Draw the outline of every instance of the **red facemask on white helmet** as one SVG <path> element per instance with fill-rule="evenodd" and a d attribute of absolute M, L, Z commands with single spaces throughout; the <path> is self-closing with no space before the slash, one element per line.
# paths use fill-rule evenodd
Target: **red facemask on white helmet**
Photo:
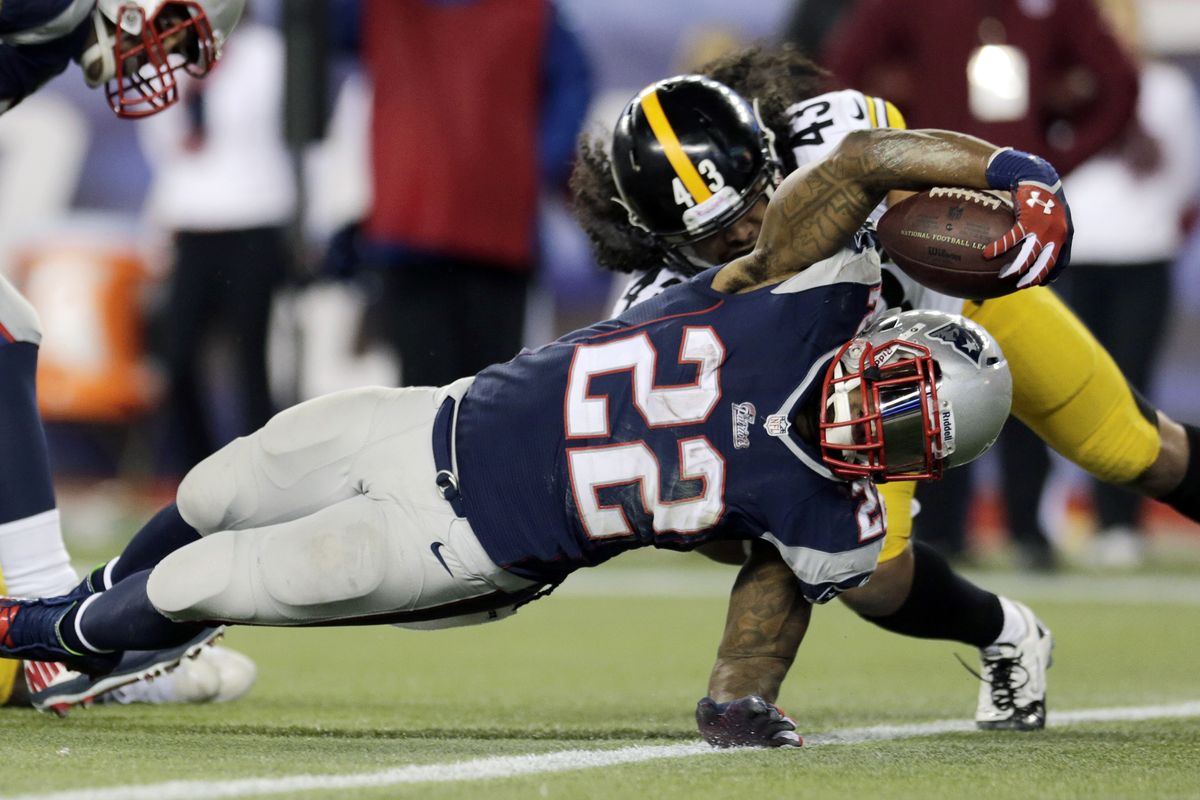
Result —
<path fill-rule="evenodd" d="M 174 73 L 181 68 L 198 78 L 207 74 L 220 56 L 222 46 L 244 11 L 245 0 L 98 0 L 93 20 L 97 42 L 86 49 L 80 59 L 87 82 L 94 87 L 104 84 L 109 105 L 118 116 L 132 118 L 148 116 L 166 108 L 178 100 L 179 90 Z"/>
<path fill-rule="evenodd" d="M 991 447 L 1009 413 L 1011 398 L 1011 373 L 998 345 L 982 327 L 960 316 L 930 311 L 914 311 L 888 314 L 840 349 L 827 370 L 821 397 L 820 443 L 823 460 L 837 476 L 847 479 L 912 480 L 938 478 L 944 469 L 970 462 Z"/>

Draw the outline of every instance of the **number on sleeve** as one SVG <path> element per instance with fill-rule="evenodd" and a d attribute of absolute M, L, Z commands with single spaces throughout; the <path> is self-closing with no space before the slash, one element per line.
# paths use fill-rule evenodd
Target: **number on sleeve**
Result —
<path fill-rule="evenodd" d="M 859 532 L 859 543 L 865 543 L 885 534 L 885 515 L 882 501 L 874 484 L 868 481 L 857 481 L 851 485 L 853 494 L 859 501 L 856 510 L 856 520 Z"/>
<path fill-rule="evenodd" d="M 792 148 L 804 146 L 819 146 L 824 144 L 823 130 L 834 125 L 834 120 L 830 114 L 831 104 L 825 101 L 818 101 L 803 107 L 796 112 L 792 122 L 792 132 L 790 142 Z"/>

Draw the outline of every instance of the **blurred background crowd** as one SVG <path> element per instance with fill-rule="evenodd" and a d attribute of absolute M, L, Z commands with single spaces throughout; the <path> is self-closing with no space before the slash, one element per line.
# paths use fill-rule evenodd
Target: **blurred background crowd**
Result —
<path fill-rule="evenodd" d="M 610 129 L 624 103 L 643 86 L 752 42 L 794 41 L 845 85 L 892 100 L 913 127 L 946 127 L 1043 154 L 1063 172 L 1077 227 L 1072 268 L 1056 287 L 1116 357 L 1132 383 L 1174 418 L 1200 422 L 1200 8 L 1194 0 L 755 0 L 254 0 L 211 77 L 184 85 L 180 104 L 136 124 L 117 119 L 70 71 L 0 119 L 0 270 L 20 285 L 42 315 L 45 330 L 39 385 L 69 537 L 105 536 L 166 494 L 193 463 L 296 401 L 355 384 L 442 384 L 605 315 L 618 288 L 596 265 L 569 212 L 567 186 L 577 134 Z M 1116 490 L 1098 490 L 1013 421 L 999 450 L 974 470 L 948 479 L 916 531 L 958 558 L 984 558 L 1008 532 L 1018 564 L 1051 571 L 1066 557 L 1103 567 L 1135 567 L 1167 539 L 1200 549 L 1200 533 L 1179 518 Z"/>

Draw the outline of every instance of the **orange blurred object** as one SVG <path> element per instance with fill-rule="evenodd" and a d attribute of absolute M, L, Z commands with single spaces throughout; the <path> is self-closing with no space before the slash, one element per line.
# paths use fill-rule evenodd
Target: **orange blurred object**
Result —
<path fill-rule="evenodd" d="M 44 421 L 125 424 L 155 407 L 162 393 L 161 381 L 146 365 L 143 349 L 141 295 L 149 278 L 144 259 L 130 247 L 109 243 L 74 241 L 67 243 L 44 242 L 23 252 L 17 259 L 16 280 L 41 317 L 43 330 L 37 385 L 40 408 Z"/>

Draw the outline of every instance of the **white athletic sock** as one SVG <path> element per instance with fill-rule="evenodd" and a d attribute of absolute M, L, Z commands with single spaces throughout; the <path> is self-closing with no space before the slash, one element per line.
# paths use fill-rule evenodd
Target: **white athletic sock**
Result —
<path fill-rule="evenodd" d="M 71 565 L 62 537 L 58 509 L 51 509 L 39 514 L 0 525 L 0 569 L 8 596 L 18 597 L 41 597 L 62 595 L 73 588 L 79 580 Z"/>
<path fill-rule="evenodd" d="M 1028 624 L 1015 603 L 1002 595 L 998 597 L 1003 611 L 1004 619 L 1002 630 L 993 645 L 1004 643 L 1009 644 L 1015 644 L 1022 640 L 1029 632 Z"/>

